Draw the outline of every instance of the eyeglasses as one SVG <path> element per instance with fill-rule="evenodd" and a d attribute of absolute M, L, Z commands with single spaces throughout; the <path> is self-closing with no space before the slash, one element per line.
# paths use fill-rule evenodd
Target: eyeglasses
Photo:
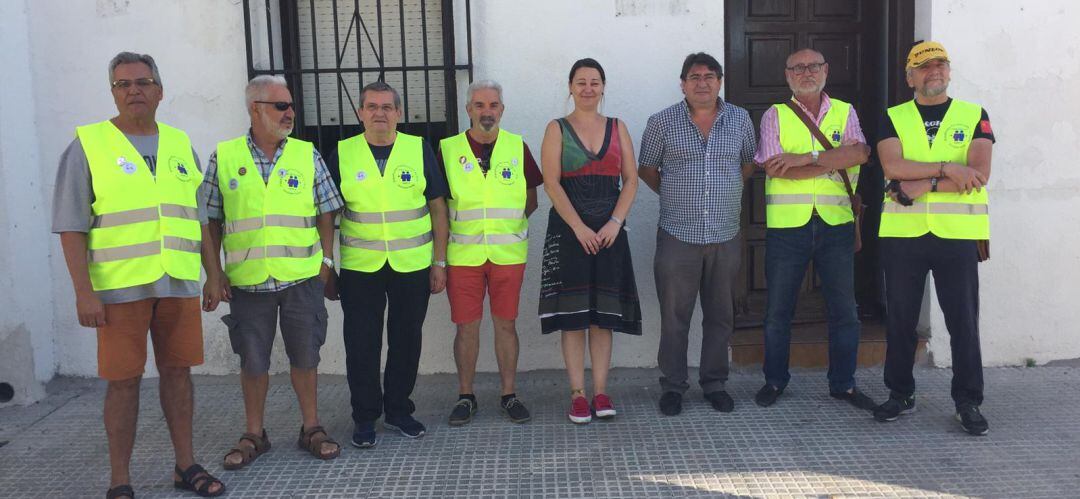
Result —
<path fill-rule="evenodd" d="M 141 89 L 145 89 L 158 83 L 154 78 L 141 78 L 133 80 L 128 80 L 124 79 L 113 81 L 111 84 L 112 88 L 117 89 L 129 89 L 133 84 Z"/>
<path fill-rule="evenodd" d="M 685 78 L 689 81 L 695 83 L 701 82 L 710 83 L 717 81 L 720 77 L 714 73 L 708 73 L 706 74 L 695 74 L 689 75 Z"/>
<path fill-rule="evenodd" d="M 787 70 L 791 71 L 796 75 L 803 75 L 808 71 L 813 74 L 819 73 L 823 67 L 827 63 L 821 62 L 823 63 L 800 64 L 790 67 L 786 67 Z"/>
<path fill-rule="evenodd" d="M 273 105 L 276 110 L 283 112 L 293 107 L 293 102 L 281 101 L 253 101 L 256 103 Z"/>

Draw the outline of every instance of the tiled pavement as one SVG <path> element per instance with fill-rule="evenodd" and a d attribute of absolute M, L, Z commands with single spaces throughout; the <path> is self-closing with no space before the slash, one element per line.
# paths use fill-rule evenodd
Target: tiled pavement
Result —
<path fill-rule="evenodd" d="M 610 390 L 620 412 L 615 421 L 574 427 L 565 417 L 567 391 L 561 371 L 533 372 L 521 375 L 518 392 L 534 413 L 533 421 L 522 426 L 509 423 L 497 411 L 497 378 L 482 374 L 478 387 L 481 409 L 471 426 L 449 429 L 444 420 L 456 396 L 456 380 L 450 375 L 423 376 L 418 383 L 416 416 L 428 425 L 428 435 L 416 442 L 380 429 L 378 448 L 361 450 L 347 446 L 336 461 L 318 462 L 295 447 L 299 411 L 286 377 L 273 377 L 266 426 L 275 447 L 251 468 L 235 472 L 221 472 L 220 458 L 240 434 L 243 417 L 236 377 L 196 377 L 196 457 L 228 484 L 228 497 L 766 497 L 937 497 L 954 495 L 996 497 L 1080 497 L 1080 369 L 1070 367 L 986 369 L 987 401 L 983 408 L 991 424 L 990 436 L 978 438 L 964 434 L 952 417 L 948 370 L 920 369 L 919 411 L 892 424 L 877 423 L 866 414 L 827 397 L 824 371 L 796 371 L 791 385 L 774 408 L 762 409 L 751 402 L 761 378 L 756 372 L 735 373 L 728 385 L 737 405 L 734 414 L 715 413 L 694 389 L 689 391 L 681 417 L 662 417 L 655 407 L 659 397 L 654 370 L 614 370 Z M 107 487 L 108 466 L 104 434 L 100 420 L 103 384 L 93 380 L 61 379 L 50 384 L 50 397 L 35 406 L 0 409 L 0 478 L 0 497 L 101 497 Z M 156 379 L 144 383 L 132 481 L 139 497 L 175 497 L 170 480 L 171 450 L 157 398 Z M 348 387 L 341 376 L 324 376 L 320 397 L 323 422 L 341 443 L 349 441 Z M 863 388 L 876 397 L 885 397 L 878 368 L 858 372 Z"/>

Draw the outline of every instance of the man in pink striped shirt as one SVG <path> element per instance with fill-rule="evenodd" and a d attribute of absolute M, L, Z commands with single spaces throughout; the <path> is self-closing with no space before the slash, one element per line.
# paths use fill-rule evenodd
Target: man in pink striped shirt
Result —
<path fill-rule="evenodd" d="M 789 382 L 790 328 L 799 292 L 809 263 L 813 261 L 826 303 L 830 345 L 828 378 L 830 395 L 864 410 L 871 410 L 876 404 L 856 388 L 854 376 L 860 330 L 854 294 L 854 217 L 843 173 L 847 174 L 852 190 L 856 186 L 860 166 L 870 154 L 853 106 L 823 93 L 829 68 L 822 54 L 812 49 L 802 49 L 788 56 L 785 71 L 786 79 L 793 93 L 792 102 L 773 105 L 764 115 L 761 122 L 760 140 L 755 162 L 766 171 L 766 256 L 767 301 L 765 324 L 765 383 L 755 396 L 755 402 L 763 408 L 774 404 Z M 820 143 L 800 114 L 820 130 L 830 147 Z"/>

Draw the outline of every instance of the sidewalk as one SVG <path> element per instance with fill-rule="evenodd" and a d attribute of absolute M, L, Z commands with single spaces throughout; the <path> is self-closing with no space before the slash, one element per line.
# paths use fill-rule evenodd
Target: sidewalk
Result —
<path fill-rule="evenodd" d="M 220 460 L 242 431 L 243 413 L 237 377 L 196 377 L 196 424 L 194 440 L 197 459 L 227 483 L 229 497 L 776 497 L 935 497 L 955 495 L 989 497 L 1077 497 L 1080 482 L 1080 367 L 987 368 L 985 412 L 992 428 L 988 437 L 968 437 L 953 419 L 949 388 L 951 370 L 919 369 L 918 412 L 886 425 L 827 395 L 824 370 L 794 371 L 794 380 L 775 407 L 757 408 L 751 398 L 762 382 L 759 372 L 735 372 L 728 385 L 737 407 L 730 415 L 713 412 L 696 388 L 687 393 L 682 416 L 662 417 L 655 406 L 660 395 L 654 369 L 615 370 L 609 385 L 620 415 L 613 421 L 575 427 L 565 417 L 568 393 L 562 371 L 521 373 L 517 392 L 534 414 L 531 423 L 514 425 L 499 415 L 497 377 L 488 373 L 477 380 L 480 411 L 470 426 L 450 429 L 444 421 L 457 395 L 454 375 L 421 376 L 415 396 L 418 418 L 428 426 L 428 434 L 417 442 L 380 429 L 378 447 L 361 450 L 348 445 L 352 427 L 348 407 L 348 389 L 343 376 L 321 378 L 320 406 L 324 425 L 345 447 L 336 461 L 320 462 L 295 448 L 300 414 L 287 377 L 274 376 L 268 398 L 267 429 L 275 447 L 248 469 L 223 473 Z M 29 407 L 0 409 L 0 497 L 102 497 L 108 485 L 107 449 L 101 417 L 104 384 L 97 380 L 59 379 L 50 384 L 48 399 Z M 174 493 L 171 483 L 172 453 L 158 402 L 156 380 L 145 381 L 131 478 L 138 497 L 196 497 Z M 859 371 L 860 386 L 878 400 L 886 397 L 879 368 Z"/>

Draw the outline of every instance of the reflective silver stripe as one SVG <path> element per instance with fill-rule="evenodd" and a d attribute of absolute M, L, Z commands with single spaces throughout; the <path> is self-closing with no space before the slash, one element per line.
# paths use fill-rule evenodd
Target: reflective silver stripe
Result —
<path fill-rule="evenodd" d="M 163 247 L 167 249 L 186 252 L 199 253 L 201 248 L 201 242 L 197 240 L 193 240 L 189 239 L 172 236 L 163 236 Z"/>
<path fill-rule="evenodd" d="M 305 258 L 313 256 L 321 249 L 321 243 L 317 242 L 313 245 L 308 247 L 284 246 L 280 245 L 276 246 L 267 246 L 266 251 L 267 257 L 290 258 Z"/>
<path fill-rule="evenodd" d="M 845 195 L 817 195 L 815 202 L 818 205 L 823 205 L 850 206 L 850 198 Z"/>
<path fill-rule="evenodd" d="M 402 210 L 383 212 L 356 212 L 346 208 L 344 212 L 345 218 L 353 222 L 360 223 L 386 223 L 408 221 L 422 218 L 427 215 L 429 211 L 426 205 L 420 208 L 408 210 Z"/>
<path fill-rule="evenodd" d="M 158 220 L 158 207 L 150 207 L 148 208 L 136 209 L 100 215 L 93 217 L 91 228 L 104 228 L 144 222 Z"/>
<path fill-rule="evenodd" d="M 255 218 L 251 218 L 235 220 L 226 223 L 224 227 L 225 233 L 230 234 L 240 232 L 255 230 L 259 229 L 263 227 L 263 221 L 261 217 L 257 217 Z"/>
<path fill-rule="evenodd" d="M 192 220 L 198 220 L 198 211 L 196 207 L 190 207 L 173 204 L 160 204 L 160 211 L 162 216 Z"/>
<path fill-rule="evenodd" d="M 88 261 L 91 263 L 102 263 L 129 259 L 159 254 L 161 250 L 161 244 L 157 241 L 150 242 L 133 245 L 114 247 L 110 248 L 94 249 L 88 251 Z"/>
<path fill-rule="evenodd" d="M 238 264 L 243 262 L 246 260 L 261 259 L 265 257 L 265 252 L 263 247 L 253 247 L 245 250 L 237 251 L 227 251 L 225 263 L 228 264 Z"/>
<path fill-rule="evenodd" d="M 392 251 L 408 249 L 421 246 L 432 241 L 433 237 L 430 232 L 422 235 L 411 238 L 393 240 L 389 241 L 375 240 L 368 240 L 342 235 L 340 238 L 340 243 L 345 246 L 356 248 L 380 251 Z"/>
<path fill-rule="evenodd" d="M 891 213 L 910 214 L 914 213 L 925 214 L 964 215 L 988 215 L 988 205 L 984 204 L 948 203 L 930 203 L 928 208 L 925 202 L 916 203 L 911 206 L 906 207 L 894 202 L 886 202 L 883 207 L 883 213 Z"/>
<path fill-rule="evenodd" d="M 265 222 L 266 226 L 294 228 L 310 228 L 315 226 L 316 217 L 310 217 L 286 215 L 267 215 L 265 218 Z"/>
<path fill-rule="evenodd" d="M 484 235 L 467 235 L 457 234 L 451 233 L 449 237 L 449 241 L 453 243 L 460 244 L 484 244 Z"/>
<path fill-rule="evenodd" d="M 812 194 L 775 194 L 771 195 L 766 195 L 766 204 L 770 205 L 787 204 L 813 204 L 814 200 Z"/>
<path fill-rule="evenodd" d="M 496 234 L 486 235 L 486 242 L 490 245 L 495 245 L 512 244 L 522 242 L 528 240 L 528 234 L 527 230 L 523 232 L 511 234 Z M 485 244 L 485 235 L 465 235 L 450 233 L 450 242 L 458 244 Z"/>
<path fill-rule="evenodd" d="M 507 219 L 516 220 L 524 218 L 524 209 L 494 208 L 478 208 L 467 210 L 450 210 L 450 220 L 463 222 L 486 219 Z"/>

